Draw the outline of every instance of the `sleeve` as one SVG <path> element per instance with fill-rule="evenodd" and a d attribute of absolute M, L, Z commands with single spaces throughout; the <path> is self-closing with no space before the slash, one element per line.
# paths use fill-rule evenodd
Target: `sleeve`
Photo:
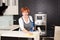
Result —
<path fill-rule="evenodd" d="M 32 22 L 33 28 L 35 25 L 35 24 L 33 20 L 32 16 L 29 16 L 29 17 Z"/>
<path fill-rule="evenodd" d="M 24 24 L 22 20 L 22 18 L 20 18 L 19 21 L 20 30 L 23 30 L 24 28 Z"/>
<path fill-rule="evenodd" d="M 33 20 L 32 16 L 29 16 L 30 19 L 33 23 Z"/>

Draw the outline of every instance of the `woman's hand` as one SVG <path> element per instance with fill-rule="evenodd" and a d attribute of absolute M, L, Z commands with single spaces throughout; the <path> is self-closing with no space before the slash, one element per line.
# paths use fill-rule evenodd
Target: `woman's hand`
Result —
<path fill-rule="evenodd" d="M 28 34 L 33 35 L 33 33 L 32 32 L 28 32 Z"/>
<path fill-rule="evenodd" d="M 33 33 L 32 32 L 28 32 L 29 35 L 33 35 Z"/>
<path fill-rule="evenodd" d="M 33 35 L 33 33 L 29 31 L 28 31 L 25 29 L 22 31 L 28 34 Z"/>

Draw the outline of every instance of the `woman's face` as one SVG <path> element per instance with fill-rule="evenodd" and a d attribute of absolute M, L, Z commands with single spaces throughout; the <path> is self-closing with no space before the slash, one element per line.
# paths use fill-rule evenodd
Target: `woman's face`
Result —
<path fill-rule="evenodd" d="M 24 16 L 28 16 L 29 13 L 26 11 L 28 10 L 22 12 L 23 17 Z"/>

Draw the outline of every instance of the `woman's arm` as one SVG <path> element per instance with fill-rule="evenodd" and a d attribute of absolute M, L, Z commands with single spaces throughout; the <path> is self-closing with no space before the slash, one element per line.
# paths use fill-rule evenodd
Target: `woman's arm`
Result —
<path fill-rule="evenodd" d="M 25 29 L 22 30 L 22 31 L 29 34 L 33 34 L 31 32 Z"/>
<path fill-rule="evenodd" d="M 36 29 L 32 16 L 29 16 L 30 19 L 33 23 L 33 30 L 37 30 Z"/>
<path fill-rule="evenodd" d="M 24 28 L 24 24 L 21 18 L 19 20 L 20 29 L 24 32 L 31 34 L 33 34 Z"/>

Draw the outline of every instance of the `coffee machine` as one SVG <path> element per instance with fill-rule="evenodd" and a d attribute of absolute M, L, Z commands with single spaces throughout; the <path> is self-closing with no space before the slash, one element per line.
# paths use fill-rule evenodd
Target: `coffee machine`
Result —
<path fill-rule="evenodd" d="M 47 26 L 47 14 L 43 13 L 44 12 L 40 12 L 36 14 L 35 15 L 35 25 L 37 30 L 41 30 L 39 31 L 43 33 L 41 34 L 45 34 L 47 29 L 46 30 Z"/>
<path fill-rule="evenodd" d="M 35 25 L 46 25 L 46 21 L 47 17 L 46 19 L 47 15 L 45 14 L 35 14 Z"/>

